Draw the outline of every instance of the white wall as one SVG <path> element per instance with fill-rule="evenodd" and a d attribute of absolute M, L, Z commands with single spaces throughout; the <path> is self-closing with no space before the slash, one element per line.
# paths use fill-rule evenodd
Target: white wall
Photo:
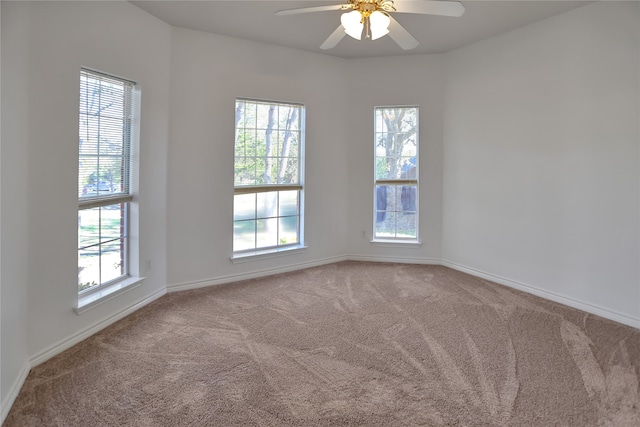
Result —
<path fill-rule="evenodd" d="M 444 68 L 444 59 L 442 55 L 415 55 L 387 58 L 375 58 L 352 60 L 349 64 L 349 102 L 344 113 L 349 119 L 349 225 L 348 232 L 349 242 L 348 253 L 357 259 L 402 260 L 413 262 L 433 262 L 440 259 L 442 186 L 442 105 L 445 79 Z M 398 245 L 394 247 L 374 245 L 370 244 L 373 228 L 374 155 L 374 106 L 419 106 L 419 235 L 422 245 L 418 246 Z"/>
<path fill-rule="evenodd" d="M 444 122 L 443 258 L 450 262 L 529 286 L 549 297 L 558 296 L 582 303 L 591 311 L 603 309 L 603 314 L 618 316 L 618 320 L 640 324 L 639 181 L 639 20 L 638 3 L 603 2 L 584 7 L 470 46 L 448 54 Z"/>
<path fill-rule="evenodd" d="M 173 32 L 171 79 L 171 141 L 169 149 L 168 260 L 168 284 L 182 288 L 241 277 L 254 272 L 322 262 L 345 252 L 348 204 L 347 195 L 347 157 L 349 142 L 346 131 L 351 124 L 345 107 L 348 84 L 342 59 L 195 31 L 175 28 Z M 295 255 L 279 255 L 271 259 L 232 264 L 229 258 L 232 252 L 232 230 L 234 130 L 235 97 L 242 97 L 303 103 L 306 108 L 305 239 L 308 249 Z"/>
<path fill-rule="evenodd" d="M 30 364 L 38 363 L 148 297 L 164 293 L 166 286 L 166 175 L 168 132 L 170 49 L 171 28 L 132 5 L 122 2 L 47 2 L 26 4 L 3 3 L 2 123 L 3 139 L 2 238 L 3 318 L 6 305 L 28 317 L 27 330 L 21 324 L 23 318 L 16 314 L 15 330 L 5 336 L 5 324 L 3 320 L 3 393 L 7 391 L 5 383 L 13 381 L 16 366 L 8 360 L 6 378 L 4 359 L 14 353 L 23 361 L 26 352 Z M 132 79 L 140 83 L 142 95 L 140 142 L 139 196 L 140 216 L 139 245 L 140 259 L 151 261 L 151 269 L 142 285 L 80 315 L 72 311 L 77 301 L 77 162 L 79 74 L 81 65 Z M 16 351 L 8 350 L 4 344 L 15 336 Z M 12 51 L 19 62 L 6 65 Z M 14 202 L 15 207 L 7 208 L 7 200 Z M 7 154 L 17 156 L 9 161 Z"/>
<path fill-rule="evenodd" d="M 27 260 L 27 250 L 28 230 L 27 226 L 28 204 L 27 197 L 29 174 L 27 151 L 29 140 L 28 113 L 28 95 L 29 91 L 28 68 L 29 37 L 28 33 L 29 7 L 18 7 L 13 3 L 3 2 L 0 7 L 2 32 L 1 51 L 1 130 L 0 203 L 2 207 L 0 233 L 1 238 L 0 251 L 0 290 L 1 312 L 0 326 L 0 402 L 3 420 L 28 371 L 27 329 L 28 325 L 27 306 L 27 273 L 29 266 Z"/>
<path fill-rule="evenodd" d="M 30 101 L 29 188 L 29 352 L 33 356 L 127 308 L 135 302 L 164 289 L 166 285 L 166 180 L 168 112 L 169 101 L 170 27 L 128 3 L 96 2 L 43 2 L 33 6 L 31 33 Z M 77 240 L 77 131 L 79 72 L 81 65 L 131 79 L 140 84 L 142 95 L 140 141 L 139 197 L 140 215 L 140 260 L 151 260 L 151 269 L 142 285 L 79 316 L 72 311 L 77 299 Z"/>

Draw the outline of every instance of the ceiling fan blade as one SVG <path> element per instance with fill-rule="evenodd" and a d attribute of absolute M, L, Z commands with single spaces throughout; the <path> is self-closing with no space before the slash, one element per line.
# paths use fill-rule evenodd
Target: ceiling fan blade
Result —
<path fill-rule="evenodd" d="M 346 34 L 341 24 L 323 43 L 320 48 L 324 50 L 330 49 L 336 46 L 342 39 Z"/>
<path fill-rule="evenodd" d="M 395 10 L 399 13 L 403 13 L 424 14 L 455 17 L 459 17 L 463 15 L 465 9 L 462 3 L 455 1 L 429 0 L 398 0 L 394 1 Z"/>
<path fill-rule="evenodd" d="M 351 9 L 351 4 L 339 4 L 337 5 L 332 5 L 312 7 L 301 8 L 282 10 L 276 12 L 275 14 L 279 16 L 287 15 L 300 14 L 304 13 L 325 11 L 338 10 L 344 10 Z"/>
<path fill-rule="evenodd" d="M 403 27 L 392 17 L 390 17 L 389 36 L 404 50 L 409 50 L 414 48 L 418 46 L 419 42 Z"/>

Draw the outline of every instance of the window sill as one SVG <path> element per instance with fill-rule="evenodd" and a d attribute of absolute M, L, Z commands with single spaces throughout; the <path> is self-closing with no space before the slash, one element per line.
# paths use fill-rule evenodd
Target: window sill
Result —
<path fill-rule="evenodd" d="M 73 310 L 79 315 L 105 302 L 136 287 L 141 284 L 145 277 L 129 277 L 111 285 L 105 287 L 95 292 L 84 295 L 78 297 L 78 304 Z"/>
<path fill-rule="evenodd" d="M 307 248 L 307 246 L 299 245 L 289 247 L 272 249 L 260 251 L 256 251 L 239 254 L 235 254 L 230 257 L 231 263 L 240 263 L 265 259 L 274 258 L 280 256 L 284 254 L 290 255 L 304 252 Z"/>
<path fill-rule="evenodd" d="M 416 248 L 422 245 L 422 242 L 416 240 L 412 240 L 378 239 L 373 239 L 370 241 L 374 246 L 389 247 L 412 247 Z"/>

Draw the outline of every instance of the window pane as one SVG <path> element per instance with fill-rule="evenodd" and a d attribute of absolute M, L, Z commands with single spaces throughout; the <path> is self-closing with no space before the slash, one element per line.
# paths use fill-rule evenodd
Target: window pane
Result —
<path fill-rule="evenodd" d="M 415 212 L 397 212 L 396 215 L 396 237 L 401 238 L 417 238 L 416 229 L 416 216 Z"/>
<path fill-rule="evenodd" d="M 375 223 L 375 238 L 417 238 L 416 227 L 416 212 L 377 211 L 376 213 L 377 219 Z"/>
<path fill-rule="evenodd" d="M 233 251 L 239 251 L 251 249 L 255 249 L 256 224 L 256 220 L 249 220 L 245 221 L 234 221 L 234 230 Z"/>
<path fill-rule="evenodd" d="M 254 157 L 256 154 L 256 149 L 255 130 L 240 129 L 236 129 L 236 140 L 235 149 L 237 157 Z"/>
<path fill-rule="evenodd" d="M 298 215 L 298 197 L 299 191 L 280 191 L 279 194 L 279 216 L 285 216 Z"/>
<path fill-rule="evenodd" d="M 246 106 L 244 111 L 245 123 L 245 127 L 248 129 L 256 129 L 256 115 L 257 105 L 254 103 L 247 102 L 243 104 Z"/>
<path fill-rule="evenodd" d="M 122 211 L 123 204 L 117 204 L 98 208 L 100 209 L 101 223 L 101 239 L 102 241 L 120 238 L 124 233 L 124 215 Z"/>
<path fill-rule="evenodd" d="M 94 287 L 118 278 L 127 274 L 125 261 L 126 253 L 126 221 L 127 203 L 119 203 L 101 207 L 79 210 L 78 217 L 78 290 L 80 291 Z"/>
<path fill-rule="evenodd" d="M 377 156 L 375 160 L 376 163 L 375 168 L 375 179 L 386 179 L 387 177 L 387 162 L 386 157 L 381 157 Z"/>
<path fill-rule="evenodd" d="M 94 209 L 80 210 L 78 213 L 78 247 L 80 248 L 92 245 L 97 245 L 100 240 L 100 212 L 99 208 L 92 208 Z"/>
<path fill-rule="evenodd" d="M 254 185 L 256 180 L 255 176 L 256 172 L 256 163 L 255 158 L 240 158 L 235 161 L 235 186 Z"/>
<path fill-rule="evenodd" d="M 401 198 L 401 193 L 400 186 L 387 186 L 388 190 L 387 195 L 388 195 L 387 202 L 387 210 L 396 212 L 402 210 L 401 205 L 402 207 Z"/>
<path fill-rule="evenodd" d="M 401 167 L 399 179 L 417 179 L 417 161 L 415 156 L 411 157 L 404 157 L 400 158 Z"/>
<path fill-rule="evenodd" d="M 278 184 L 299 184 L 298 158 L 281 158 L 280 160 L 282 167 L 278 180 Z"/>
<path fill-rule="evenodd" d="M 376 179 L 406 179 L 402 174 L 407 172 L 408 165 L 417 166 L 417 108 L 397 107 L 399 108 L 382 108 L 376 109 L 376 151 Z"/>
<path fill-rule="evenodd" d="M 273 121 L 274 117 L 275 106 L 266 104 L 257 104 L 257 129 L 266 129 L 270 125 L 272 126 Z"/>
<path fill-rule="evenodd" d="M 415 214 L 417 210 L 417 185 L 378 185 L 376 188 L 376 200 L 377 222 L 384 220 L 384 212 L 401 212 L 407 214 Z"/>
<path fill-rule="evenodd" d="M 251 219 L 255 219 L 256 215 L 256 194 L 244 194 L 240 195 L 234 195 L 234 221 Z"/>
<path fill-rule="evenodd" d="M 396 198 L 400 200 L 400 207 L 396 210 L 400 210 L 405 213 L 416 213 L 417 209 L 416 199 L 417 195 L 417 186 L 399 186 L 400 195 Z"/>
<path fill-rule="evenodd" d="M 269 182 L 265 179 L 266 173 L 266 160 L 263 156 L 262 158 L 257 158 L 254 160 L 255 166 L 255 178 L 254 185 L 263 185 Z"/>
<path fill-rule="evenodd" d="M 276 246 L 278 243 L 277 236 L 278 238 L 278 222 L 277 218 L 272 218 L 268 219 L 257 220 L 256 224 L 257 228 L 257 248 L 260 248 Z"/>
<path fill-rule="evenodd" d="M 245 157 L 269 158 L 278 159 L 284 157 L 299 158 L 299 150 L 300 132 L 299 128 L 301 107 L 287 104 L 270 104 L 239 100 L 236 103 L 236 133 L 235 146 L 236 160 Z M 274 161 L 275 170 L 282 171 L 281 161 Z M 272 174 L 274 184 L 276 176 Z M 258 119 L 254 120 L 256 113 Z M 265 169 L 270 170 L 265 165 Z"/>
<path fill-rule="evenodd" d="M 387 211 L 387 206 L 392 208 L 388 210 L 393 210 L 394 200 L 393 186 L 382 185 L 378 185 L 376 188 L 375 200 L 376 204 L 376 210 L 378 213 L 378 219 L 375 221 L 380 221 L 384 219 L 380 213 Z"/>
<path fill-rule="evenodd" d="M 277 137 L 277 146 L 275 151 L 275 155 L 279 157 L 287 157 L 288 155 L 288 151 L 291 149 L 287 146 L 285 146 L 284 142 L 287 137 L 288 132 L 282 130 L 275 132 L 275 133 Z"/>
<path fill-rule="evenodd" d="M 96 286 L 100 283 L 99 245 L 87 248 L 78 252 L 78 292 Z"/>
<path fill-rule="evenodd" d="M 286 141 L 288 144 L 289 153 L 289 157 L 293 157 L 298 158 L 300 157 L 300 144 L 301 136 L 300 132 L 294 132 L 290 134 L 290 138 Z"/>
<path fill-rule="evenodd" d="M 112 241 L 101 245 L 101 283 L 109 282 L 123 275 L 124 240 L 118 240 Z"/>
<path fill-rule="evenodd" d="M 246 157 L 247 155 L 247 149 L 246 145 L 247 139 L 243 131 L 237 130 L 236 132 L 235 155 L 238 158 Z"/>
<path fill-rule="evenodd" d="M 279 230 L 278 241 L 279 245 L 284 245 L 298 243 L 298 216 L 292 216 L 290 217 L 283 217 L 279 218 Z"/>
<path fill-rule="evenodd" d="M 263 193 L 257 193 L 257 218 L 269 218 L 277 216 L 277 206 L 278 192 L 267 192 Z"/>
<path fill-rule="evenodd" d="M 396 224 L 396 212 L 376 211 L 377 219 L 375 225 L 375 237 L 380 238 L 395 238 L 396 236 L 395 228 Z"/>
<path fill-rule="evenodd" d="M 243 114 L 243 113 L 245 109 L 245 102 L 241 101 L 237 101 L 236 104 L 236 129 L 240 129 L 245 127 L 245 120 L 246 114 Z"/>
<path fill-rule="evenodd" d="M 266 174 L 265 184 L 274 184 L 278 183 L 278 175 L 279 159 L 276 157 L 268 157 L 265 164 Z"/>

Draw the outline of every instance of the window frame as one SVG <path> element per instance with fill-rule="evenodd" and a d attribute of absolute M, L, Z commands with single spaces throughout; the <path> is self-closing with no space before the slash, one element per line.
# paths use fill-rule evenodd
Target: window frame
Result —
<path fill-rule="evenodd" d="M 257 126 L 257 117 L 255 128 L 239 127 L 237 116 L 234 131 L 234 194 L 232 214 L 232 251 L 231 260 L 235 262 L 243 259 L 269 257 L 274 254 L 304 249 L 304 214 L 305 186 L 304 182 L 305 172 L 305 131 L 306 109 L 304 104 L 296 102 L 259 99 L 254 98 L 236 97 L 234 106 L 238 109 L 238 103 L 242 102 L 255 105 L 261 104 L 266 105 L 293 107 L 298 110 L 297 126 L 298 140 L 297 167 L 298 183 L 236 185 L 236 161 L 243 156 L 237 156 L 238 129 L 266 130 Z M 275 192 L 278 207 L 276 215 L 263 218 L 258 217 L 259 204 L 256 198 L 256 212 L 253 220 L 256 224 L 254 231 L 254 248 L 235 250 L 235 227 L 237 222 L 248 221 L 249 220 L 235 220 L 236 196 L 255 194 L 257 199 L 259 194 Z M 297 217 L 296 229 L 297 241 L 281 245 L 277 239 L 276 245 L 258 247 L 258 237 L 257 224 L 261 220 L 275 219 L 278 224 L 278 235 L 280 230 L 280 218 Z M 297 191 L 297 208 L 296 215 L 280 215 L 279 208 L 279 202 L 280 192 Z M 280 159 L 284 156 L 277 155 L 270 158 Z"/>
<path fill-rule="evenodd" d="M 420 187 L 419 183 L 420 171 L 420 109 L 418 105 L 384 105 L 384 106 L 374 106 L 373 117 L 374 124 L 373 129 L 373 141 L 374 145 L 373 162 L 373 199 L 372 234 L 371 243 L 395 244 L 406 245 L 421 244 L 420 238 L 419 217 L 420 210 L 419 199 Z M 394 179 L 390 178 L 377 179 L 377 163 L 379 156 L 377 155 L 378 141 L 378 131 L 377 112 L 385 109 L 415 109 L 415 179 L 401 178 Z M 394 236 L 378 236 L 376 224 L 379 210 L 377 209 L 378 199 L 377 188 L 382 185 L 389 186 L 396 188 L 403 186 L 415 186 L 415 237 L 403 237 L 397 235 L 397 222 L 394 228 Z M 403 211 L 389 211 L 385 210 L 384 212 L 392 212 L 396 215 Z"/>
<path fill-rule="evenodd" d="M 121 224 L 119 236 L 110 240 L 112 242 L 121 240 L 121 275 L 112 279 L 101 282 L 88 288 L 77 291 L 78 297 L 78 309 L 125 287 L 139 282 L 139 278 L 133 278 L 131 274 L 132 269 L 131 234 L 131 205 L 133 201 L 132 181 L 134 141 L 137 136 L 137 85 L 134 81 L 84 67 L 80 71 L 80 96 L 82 97 L 83 78 L 87 78 L 119 85 L 123 87 L 122 131 L 123 135 L 120 178 L 120 188 L 117 192 L 111 187 L 110 194 L 100 195 L 101 180 L 100 173 L 100 157 L 99 147 L 96 156 L 97 167 L 96 184 L 98 188 L 95 195 L 82 195 L 85 187 L 81 189 L 83 152 L 78 148 L 78 220 L 82 211 L 98 208 L 99 224 L 99 237 L 98 242 L 91 245 L 80 245 L 78 233 L 78 252 L 89 247 L 109 243 L 102 240 L 102 208 L 112 206 L 120 211 Z M 79 122 L 90 113 L 82 111 L 83 104 L 81 99 L 79 105 Z M 100 270 L 102 263 L 102 255 L 100 253 L 98 262 Z M 100 110 L 96 116 L 102 119 Z M 79 137 L 82 130 L 79 123 Z M 91 130 L 100 134 L 101 130 Z M 80 269 L 80 261 L 78 257 L 78 269 Z"/>

